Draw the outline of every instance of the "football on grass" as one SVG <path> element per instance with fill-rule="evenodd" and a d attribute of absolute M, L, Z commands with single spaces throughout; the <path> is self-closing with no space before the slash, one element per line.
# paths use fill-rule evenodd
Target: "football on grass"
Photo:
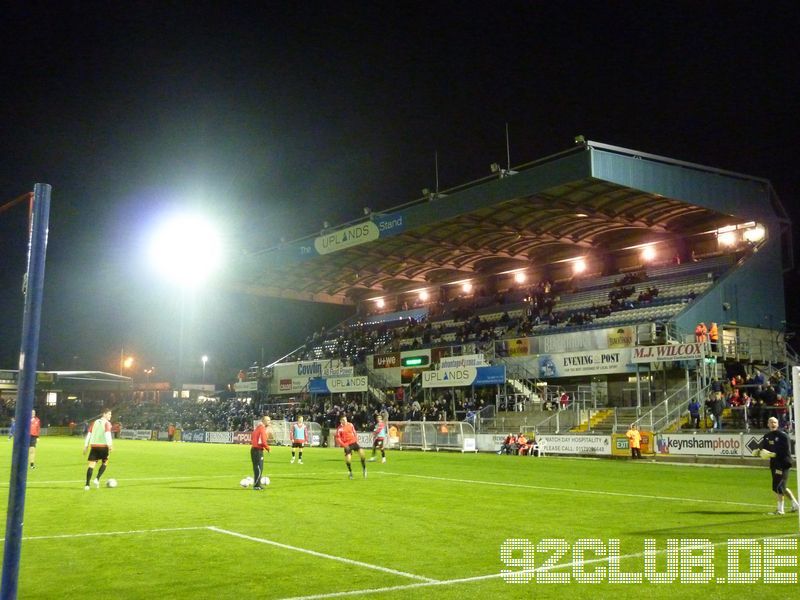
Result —
<path fill-rule="evenodd" d="M 240 486 L 244 488 L 246 488 L 250 486 L 251 482 L 251 478 L 243 478 L 240 482 Z"/>
<path fill-rule="evenodd" d="M 106 484 L 106 486 L 110 488 L 114 488 L 117 487 L 118 484 L 116 480 L 114 479 L 109 479 Z"/>
<path fill-rule="evenodd" d="M 269 477 L 265 476 L 263 477 L 262 477 L 260 481 L 261 485 L 268 485 L 270 484 L 270 480 Z"/>

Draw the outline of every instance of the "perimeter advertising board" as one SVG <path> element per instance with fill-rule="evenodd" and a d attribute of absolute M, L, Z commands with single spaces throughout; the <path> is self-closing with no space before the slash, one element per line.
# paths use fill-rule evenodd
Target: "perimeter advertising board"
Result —
<path fill-rule="evenodd" d="M 611 436 L 605 435 L 537 435 L 536 439 L 540 444 L 544 444 L 545 452 L 549 454 L 590 455 L 608 456 L 612 454 L 611 445 Z"/>

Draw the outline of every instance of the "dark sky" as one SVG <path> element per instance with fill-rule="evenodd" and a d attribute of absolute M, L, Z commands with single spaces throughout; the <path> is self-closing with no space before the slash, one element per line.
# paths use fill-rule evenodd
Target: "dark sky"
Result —
<path fill-rule="evenodd" d="M 121 346 L 161 372 L 169 371 L 177 349 L 178 295 L 144 261 L 143 239 L 167 211 L 186 207 L 211 215 L 232 253 L 269 246 L 283 236 L 293 238 L 319 230 L 322 221 L 339 222 L 357 217 L 364 206 L 381 209 L 412 200 L 435 183 L 434 153 L 438 151 L 440 187 L 445 188 L 487 175 L 490 162 L 505 162 L 505 122 L 509 126 L 512 163 L 523 163 L 569 147 L 577 133 L 589 139 L 769 178 L 793 216 L 797 211 L 798 63 L 798 3 L 765 2 L 559 2 L 225 3 L 165 1 L 148 3 L 6 2 L 0 12 L 0 205 L 42 181 L 54 186 L 40 360 L 53 369 L 84 368 L 116 370 Z M 187 363 L 199 365 L 200 354 L 208 353 L 214 378 L 231 378 L 231 370 L 264 356 L 271 360 L 293 348 L 318 326 L 346 316 L 347 312 L 236 295 L 211 282 L 187 307 Z M 19 350 L 26 235 L 26 212 L 20 208 L 0 214 L 0 368 L 15 368 Z"/>

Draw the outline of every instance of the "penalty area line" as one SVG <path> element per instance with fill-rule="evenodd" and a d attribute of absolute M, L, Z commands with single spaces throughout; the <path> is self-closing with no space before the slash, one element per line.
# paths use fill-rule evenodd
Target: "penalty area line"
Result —
<path fill-rule="evenodd" d="M 208 529 L 223 534 L 255 542 L 261 543 L 318 557 L 341 562 L 352 565 L 380 571 L 391 574 L 418 580 L 427 583 L 435 583 L 437 580 L 414 574 L 364 562 L 337 556 L 299 547 L 289 545 L 263 538 L 256 537 L 212 526 L 206 528 Z"/>
<path fill-rule="evenodd" d="M 440 586 L 447 586 L 473 583 L 507 577 L 511 577 L 529 574 L 533 577 L 534 574 L 551 571 L 555 571 L 584 565 L 617 562 L 628 559 L 640 558 L 645 556 L 645 552 L 640 552 L 625 555 L 600 557 L 593 559 L 570 562 L 519 570 L 494 573 L 470 577 L 424 582 L 358 590 L 352 590 L 283 598 L 280 600 L 323 600 L 331 598 L 378 594 L 422 588 Z M 765 538 L 753 538 L 761 541 L 772 538 L 788 538 L 797 537 L 799 534 L 784 534 Z M 657 555 L 666 553 L 668 549 L 659 549 L 650 554 Z M 712 544 L 713 548 L 728 544 L 728 540 Z"/>
<path fill-rule="evenodd" d="M 37 536 L 26 536 L 22 538 L 23 541 L 61 539 L 67 539 L 89 537 L 116 536 L 139 534 L 174 532 L 185 531 L 206 530 L 208 526 L 195 526 L 191 527 L 163 528 L 136 530 L 101 532 L 76 533 L 70 534 L 60 534 Z M 5 542 L 5 538 L 0 538 L 0 541 Z"/>
<path fill-rule="evenodd" d="M 641 499 L 686 502 L 729 505 L 738 506 L 763 508 L 770 505 L 714 499 L 703 499 L 653 495 L 585 489 L 574 489 L 503 482 L 499 482 L 452 478 L 392 472 L 383 472 L 387 474 L 391 474 L 397 476 L 408 477 L 447 482 L 517 488 L 570 493 L 636 498 Z"/>

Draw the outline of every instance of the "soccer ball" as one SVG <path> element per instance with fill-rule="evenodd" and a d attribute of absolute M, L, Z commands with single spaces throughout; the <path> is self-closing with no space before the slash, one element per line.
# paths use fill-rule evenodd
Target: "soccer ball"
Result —
<path fill-rule="evenodd" d="M 114 479 L 109 479 L 106 484 L 106 486 L 110 488 L 114 488 L 117 487 L 118 484 L 116 480 Z"/>
<path fill-rule="evenodd" d="M 269 477 L 265 476 L 263 476 L 260 481 L 261 485 L 269 485 L 270 483 L 270 481 Z"/>
<path fill-rule="evenodd" d="M 251 485 L 252 479 L 248 477 L 244 478 L 240 481 L 240 486 L 244 488 L 248 488 Z"/>

